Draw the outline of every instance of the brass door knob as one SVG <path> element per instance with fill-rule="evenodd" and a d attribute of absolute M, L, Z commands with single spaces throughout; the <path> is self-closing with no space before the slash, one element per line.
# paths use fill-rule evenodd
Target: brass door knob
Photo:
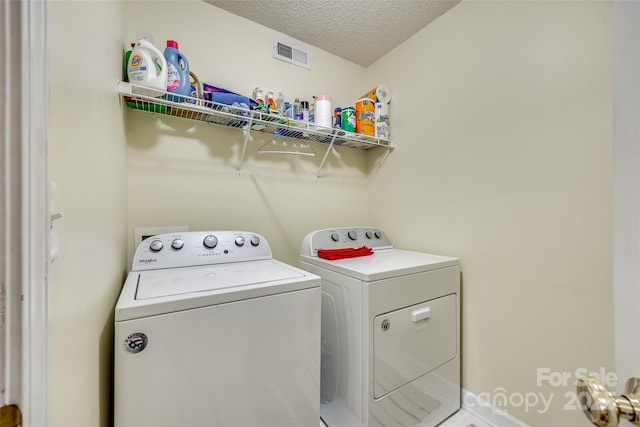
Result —
<path fill-rule="evenodd" d="M 579 406 L 583 411 L 591 423 L 600 427 L 613 427 L 618 426 L 621 419 L 628 420 L 636 425 L 640 425 L 640 406 L 639 395 L 632 393 L 617 396 L 610 391 L 595 378 L 591 377 L 579 379 L 576 384 L 577 390 L 577 401 Z M 627 386 L 626 390 L 633 392 L 638 390 L 639 381 L 635 377 L 627 381 Z"/>

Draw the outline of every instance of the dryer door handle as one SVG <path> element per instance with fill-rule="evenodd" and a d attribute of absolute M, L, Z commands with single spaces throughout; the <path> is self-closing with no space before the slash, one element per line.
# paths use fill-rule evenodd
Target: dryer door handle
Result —
<path fill-rule="evenodd" d="M 417 322 L 428 318 L 431 316 L 431 311 L 430 307 L 423 307 L 425 308 L 418 309 L 411 312 L 411 318 L 413 322 Z"/>

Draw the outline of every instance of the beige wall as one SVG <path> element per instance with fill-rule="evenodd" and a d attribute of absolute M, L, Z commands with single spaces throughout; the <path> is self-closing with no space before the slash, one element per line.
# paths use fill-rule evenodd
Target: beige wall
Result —
<path fill-rule="evenodd" d="M 120 2 L 49 1 L 49 16 L 51 84 L 50 167 L 52 180 L 58 185 L 58 206 L 65 217 L 55 223 L 60 242 L 60 254 L 52 268 L 51 311 L 51 332 L 50 425 L 58 427 L 104 427 L 109 426 L 113 343 L 113 309 L 125 273 L 126 185 L 126 144 L 116 87 L 121 71 L 120 64 L 126 15 L 126 3 Z"/>
<path fill-rule="evenodd" d="M 108 426 L 112 344 L 112 312 L 132 253 L 134 227 L 189 225 L 193 230 L 240 229 L 257 231 L 267 238 L 277 259 L 296 264 L 302 237 L 313 229 L 351 224 L 381 226 L 389 232 L 397 246 L 461 257 L 463 269 L 463 387 L 475 393 L 495 397 L 501 389 L 510 396 L 538 393 L 552 399 L 552 409 L 539 415 L 541 404 L 526 411 L 516 404 L 505 409 L 533 426 L 582 426 L 585 421 L 579 412 L 564 410 L 575 377 L 565 387 L 537 386 L 537 368 L 561 372 L 612 367 L 612 220 L 611 3 L 594 2 L 501 2 L 465 1 L 367 70 L 311 47 L 311 72 L 271 58 L 272 39 L 279 34 L 198 1 L 73 2 L 50 2 L 52 82 L 51 169 L 59 190 L 61 257 L 54 263 L 52 298 L 52 426 Z M 376 83 L 387 83 L 392 91 L 392 137 L 399 147 L 376 169 L 382 154 L 342 148 L 331 154 L 318 182 L 313 181 L 326 145 L 312 144 L 317 157 L 271 156 L 256 153 L 265 139 L 254 133 L 240 177 L 236 173 L 243 140 L 241 131 L 119 109 L 115 88 L 122 49 L 139 31 L 151 32 L 158 47 L 168 38 L 176 39 L 200 80 L 248 94 L 255 85 L 283 91 L 288 98 L 325 93 L 334 97 L 334 106 L 348 104 Z M 176 25 L 176 14 L 188 17 L 189 25 Z M 75 66 L 82 51 L 82 72 Z M 68 16 L 80 17 L 69 26 Z"/>
<path fill-rule="evenodd" d="M 511 414 L 535 426 L 583 426 L 587 421 L 580 412 L 563 408 L 572 402 L 576 368 L 613 370 L 612 251 L 612 3 L 602 2 L 491 2 L 466 0 L 367 70 L 369 82 L 385 81 L 392 89 L 391 130 L 398 147 L 369 185 L 372 222 L 383 226 L 400 246 L 461 257 L 463 285 L 462 339 L 463 387 L 496 403 L 502 394 L 516 402 L 505 409 Z M 538 367 L 571 374 L 566 387 L 554 387 L 537 381 Z M 517 399 L 534 394 L 553 400 L 547 413 L 542 402 L 526 411 Z"/>

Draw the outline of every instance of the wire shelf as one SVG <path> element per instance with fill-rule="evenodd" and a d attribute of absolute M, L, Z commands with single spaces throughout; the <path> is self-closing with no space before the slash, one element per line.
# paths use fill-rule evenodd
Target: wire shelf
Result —
<path fill-rule="evenodd" d="M 119 82 L 118 91 L 128 106 L 137 110 L 150 113 L 183 118 L 202 122 L 255 131 L 271 134 L 275 137 L 285 137 L 365 150 L 376 147 L 394 148 L 388 140 L 357 134 L 339 129 L 327 128 L 317 126 L 313 123 L 295 120 L 259 111 L 242 108 L 191 97 L 177 95 L 136 85 L 128 82 Z"/>

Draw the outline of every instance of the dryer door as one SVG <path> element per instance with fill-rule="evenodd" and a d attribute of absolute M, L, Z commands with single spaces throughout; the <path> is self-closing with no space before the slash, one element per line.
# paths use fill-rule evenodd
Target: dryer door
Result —
<path fill-rule="evenodd" d="M 374 318 L 374 397 L 379 398 L 406 384 L 455 358 L 457 351 L 457 303 L 455 293 L 388 313 L 379 315 Z"/>

